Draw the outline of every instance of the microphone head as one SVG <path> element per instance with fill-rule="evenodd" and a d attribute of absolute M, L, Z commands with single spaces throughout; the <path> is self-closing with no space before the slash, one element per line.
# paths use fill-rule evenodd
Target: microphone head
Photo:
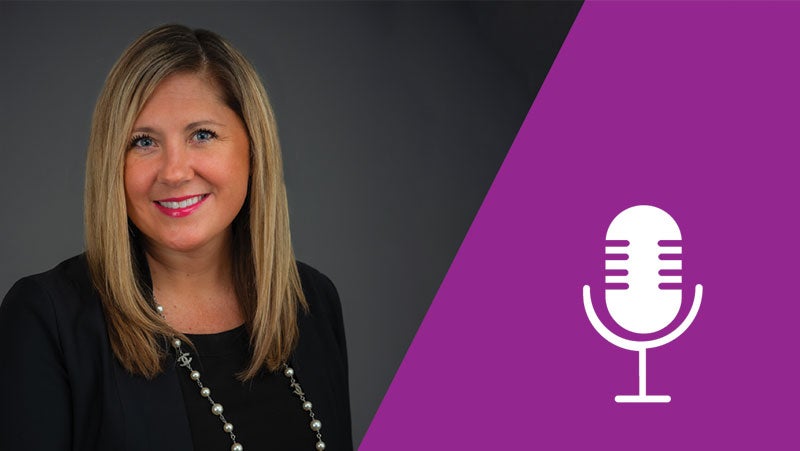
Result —
<path fill-rule="evenodd" d="M 624 210 L 613 219 L 606 234 L 605 289 L 606 305 L 611 316 L 615 322 L 628 331 L 644 334 L 660 331 L 674 320 L 680 308 L 682 293 L 682 239 L 680 230 L 676 222 L 668 213 L 654 206 L 638 205 Z"/>

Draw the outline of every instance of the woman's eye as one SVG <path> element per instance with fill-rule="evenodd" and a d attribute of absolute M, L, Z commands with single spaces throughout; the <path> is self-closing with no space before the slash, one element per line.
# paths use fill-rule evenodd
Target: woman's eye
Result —
<path fill-rule="evenodd" d="M 154 145 L 154 141 L 151 137 L 145 136 L 138 136 L 131 139 L 130 146 L 131 147 L 147 148 Z"/>
<path fill-rule="evenodd" d="M 217 134 L 209 130 L 200 130 L 196 132 L 194 136 L 197 141 L 207 141 L 216 138 Z"/>

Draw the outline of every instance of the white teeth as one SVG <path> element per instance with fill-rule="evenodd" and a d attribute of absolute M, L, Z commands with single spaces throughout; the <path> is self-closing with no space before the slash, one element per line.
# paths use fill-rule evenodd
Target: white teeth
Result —
<path fill-rule="evenodd" d="M 179 202 L 161 201 L 157 201 L 160 205 L 166 208 L 173 209 L 185 208 L 189 206 L 193 205 L 199 202 L 203 199 L 204 195 L 199 195 Z"/>

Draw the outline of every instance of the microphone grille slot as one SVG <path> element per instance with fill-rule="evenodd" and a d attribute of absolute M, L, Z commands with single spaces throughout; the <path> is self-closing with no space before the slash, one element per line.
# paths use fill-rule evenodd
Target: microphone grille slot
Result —
<path fill-rule="evenodd" d="M 660 248 L 660 254 L 658 255 L 659 263 L 658 277 L 659 283 L 658 288 L 661 290 L 682 290 L 682 240 L 659 240 L 658 244 Z"/>
<path fill-rule="evenodd" d="M 605 240 L 605 290 L 627 290 L 629 286 L 627 277 L 629 273 L 627 265 L 627 260 L 629 260 L 628 247 L 631 243 L 627 240 Z"/>

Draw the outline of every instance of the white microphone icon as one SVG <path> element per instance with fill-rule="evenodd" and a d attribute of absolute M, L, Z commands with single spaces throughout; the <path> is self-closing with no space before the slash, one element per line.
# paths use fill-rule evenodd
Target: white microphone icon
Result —
<path fill-rule="evenodd" d="M 613 219 L 606 233 L 605 291 L 607 308 L 613 320 L 624 329 L 634 333 L 647 334 L 661 331 L 675 319 L 680 309 L 682 294 L 682 239 L 680 229 L 675 221 L 668 213 L 654 206 L 638 205 L 624 210 Z M 693 302 L 688 315 L 675 330 L 658 338 L 641 341 L 626 339 L 615 334 L 602 323 L 594 310 L 588 285 L 583 286 L 584 307 L 591 324 L 601 336 L 616 346 L 639 352 L 639 395 L 617 395 L 614 400 L 619 403 L 669 403 L 672 397 L 666 395 L 648 395 L 646 389 L 646 350 L 667 344 L 677 338 L 691 325 L 699 309 L 703 291 L 703 286 L 697 283 Z"/>

